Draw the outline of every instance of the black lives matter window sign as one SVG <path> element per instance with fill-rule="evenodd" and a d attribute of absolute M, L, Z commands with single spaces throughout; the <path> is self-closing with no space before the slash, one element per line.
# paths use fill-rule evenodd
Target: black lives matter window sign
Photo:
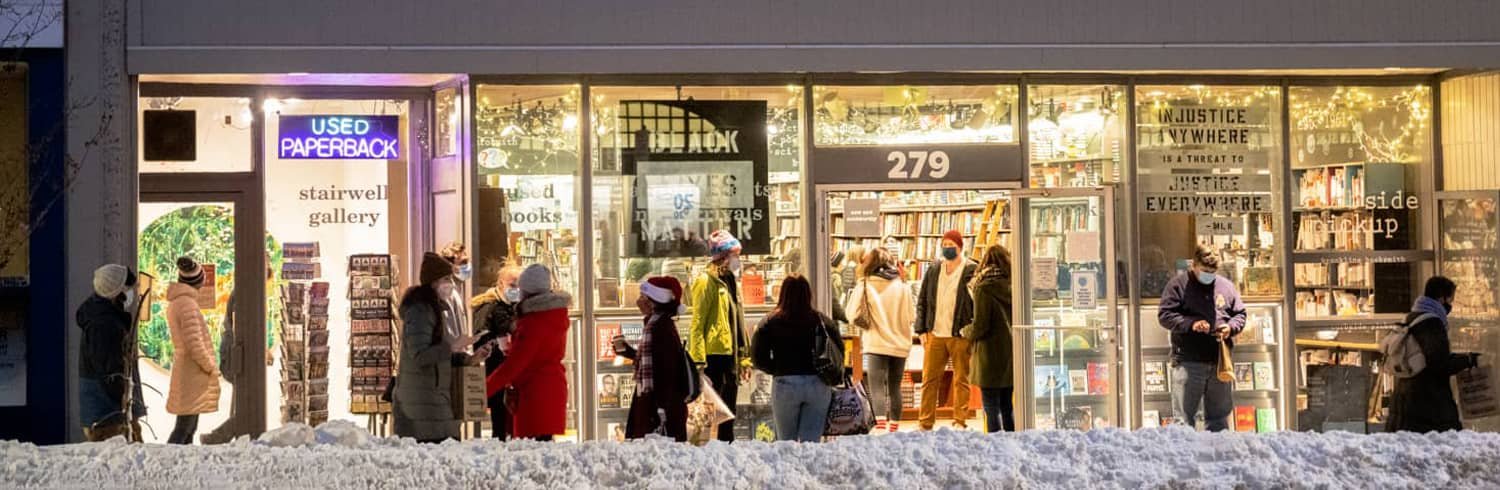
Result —
<path fill-rule="evenodd" d="M 628 256 L 663 257 L 700 256 L 706 254 L 706 238 L 715 230 L 725 229 L 740 240 L 744 254 L 767 254 L 770 250 L 768 159 L 766 127 L 766 105 L 764 101 L 703 101 L 690 99 L 669 101 L 622 101 L 617 109 L 622 137 L 632 139 L 621 144 L 622 173 L 634 176 L 631 197 L 631 231 L 626 247 Z"/>

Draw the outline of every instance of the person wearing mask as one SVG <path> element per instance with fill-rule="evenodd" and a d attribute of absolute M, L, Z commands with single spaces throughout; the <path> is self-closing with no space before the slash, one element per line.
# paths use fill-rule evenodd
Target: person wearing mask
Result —
<path fill-rule="evenodd" d="M 516 284 L 522 268 L 512 265 L 501 268 L 497 275 L 497 282 L 493 287 L 470 300 L 470 307 L 473 312 L 473 326 L 481 332 L 476 345 L 491 345 L 490 354 L 484 359 L 485 375 L 493 373 L 505 359 L 505 352 L 509 347 L 510 336 L 515 329 L 515 307 L 520 301 L 520 291 Z M 509 439 L 512 432 L 512 418 L 506 405 L 503 391 L 487 399 L 490 416 L 492 437 L 503 440 Z"/>
<path fill-rule="evenodd" d="M 724 230 L 718 230 L 709 235 L 709 251 L 712 261 L 691 284 L 691 306 L 694 310 L 689 331 L 689 353 L 694 362 L 703 366 L 703 371 L 714 389 L 730 406 L 731 413 L 737 409 L 734 405 L 740 380 L 748 381 L 749 371 L 748 347 L 743 328 L 743 313 L 736 275 L 740 270 L 741 242 Z M 733 419 L 720 425 L 718 429 L 718 440 L 728 442 L 734 441 Z"/>
<path fill-rule="evenodd" d="M 448 294 L 442 298 L 447 304 L 450 314 L 444 318 L 445 343 L 449 344 L 454 354 L 455 365 L 460 365 L 467 356 L 464 354 L 469 346 L 465 341 L 470 338 L 471 331 L 463 297 L 463 284 L 472 279 L 472 265 L 466 252 L 466 246 L 454 241 L 443 248 L 439 255 L 453 265 L 456 271 L 446 280 L 452 283 Z"/>
<path fill-rule="evenodd" d="M 807 442 L 817 442 L 822 438 L 833 389 L 819 378 L 816 362 L 819 356 L 818 341 L 820 337 L 841 349 L 842 341 L 833 320 L 813 309 L 811 285 L 805 277 L 793 273 L 783 281 L 776 307 L 756 330 L 752 340 L 752 358 L 755 367 L 773 377 L 771 399 L 777 440 Z M 842 352 L 835 361 L 842 366 Z"/>
<path fill-rule="evenodd" d="M 566 353 L 567 335 L 570 324 L 568 312 L 572 297 L 565 292 L 553 289 L 551 271 L 540 264 L 528 266 L 516 280 L 522 297 L 517 307 L 516 329 L 511 336 L 510 351 L 498 368 L 486 377 L 487 394 L 492 397 L 507 388 L 515 388 L 505 396 L 513 408 L 512 412 L 514 437 L 550 441 L 554 435 L 565 433 L 568 392 L 566 372 L 562 362 Z"/>
<path fill-rule="evenodd" d="M 973 281 L 966 286 L 971 290 L 974 303 L 974 321 L 962 330 L 962 337 L 972 343 L 972 358 L 968 373 L 955 372 L 955 376 L 967 375 L 971 384 L 980 388 L 982 406 L 985 413 L 985 428 L 987 432 L 1015 431 L 1013 401 L 1014 382 L 1011 320 L 1012 316 L 1011 256 L 1003 246 L 996 244 L 988 247 Z"/>
<path fill-rule="evenodd" d="M 1478 353 L 1452 353 L 1448 331 L 1448 319 L 1457 287 L 1453 281 L 1445 277 L 1435 275 L 1426 282 L 1423 295 L 1416 300 L 1404 323 L 1409 326 L 1408 333 L 1420 347 L 1426 362 L 1426 366 L 1411 377 L 1396 378 L 1390 402 L 1390 415 L 1386 425 L 1387 431 L 1433 432 L 1463 430 L 1459 413 L 1450 385 L 1450 377 L 1477 365 Z"/>
<path fill-rule="evenodd" d="M 144 405 L 140 392 L 140 379 L 134 373 L 135 362 L 127 362 L 127 353 L 135 352 L 126 344 L 135 326 L 135 312 L 140 303 L 136 288 L 136 277 L 127 267 L 116 264 L 108 264 L 95 269 L 93 279 L 93 294 L 81 304 L 76 313 L 77 326 L 82 330 L 79 359 L 79 400 L 80 422 L 87 441 L 98 442 L 133 431 L 138 434 L 139 429 L 130 427 L 144 414 Z M 130 410 L 124 408 L 127 389 L 132 395 Z"/>
<path fill-rule="evenodd" d="M 454 372 L 454 352 L 446 338 L 444 318 L 456 316 L 445 299 L 452 295 L 454 264 L 436 254 L 430 252 L 423 255 L 419 268 L 419 284 L 406 290 L 399 305 L 399 311 L 402 322 L 399 366 L 392 397 L 393 409 L 393 432 L 399 437 L 409 437 L 423 443 L 437 443 L 447 439 L 460 439 L 460 422 L 455 419 L 451 403 Z M 476 361 L 489 355 L 489 346 L 484 346 L 473 356 Z"/>
<path fill-rule="evenodd" d="M 941 240 L 941 257 L 937 264 L 928 268 L 922 280 L 916 310 L 915 332 L 920 335 L 925 352 L 922 374 L 923 381 L 919 417 L 920 428 L 925 431 L 934 428 L 944 374 L 951 359 L 953 367 L 952 393 L 953 401 L 953 424 L 955 428 L 966 428 L 966 422 L 972 414 L 969 409 L 969 378 L 970 342 L 961 335 L 961 329 L 972 322 L 974 311 L 973 302 L 968 286 L 973 280 L 976 265 L 962 256 L 963 235 L 956 230 L 947 230 Z"/>
<path fill-rule="evenodd" d="M 905 370 L 906 359 L 912 346 L 912 326 L 915 316 L 912 289 L 902 280 L 891 253 L 886 248 L 874 248 L 865 253 L 865 262 L 860 268 L 860 279 L 854 286 L 844 307 L 859 331 L 864 355 L 864 374 L 869 380 L 871 403 L 877 417 L 875 429 L 894 433 L 899 431 L 902 408 L 900 386 Z M 872 321 L 860 326 L 861 319 L 867 317 Z"/>
<path fill-rule="evenodd" d="M 166 316 L 174 352 L 166 410 L 171 414 L 177 415 L 176 421 L 167 443 L 191 445 L 196 432 L 199 415 L 217 411 L 220 393 L 219 379 L 221 374 L 215 359 L 207 325 L 198 305 L 199 290 L 204 286 L 203 270 L 197 262 L 187 256 L 177 259 L 178 281 L 170 285 L 166 292 L 167 301 Z"/>
<path fill-rule="evenodd" d="M 1243 330 L 1246 319 L 1245 307 L 1233 282 L 1217 275 L 1220 259 L 1217 251 L 1206 245 L 1198 245 L 1189 270 L 1175 276 L 1167 284 L 1160 301 L 1158 320 L 1160 325 L 1170 331 L 1173 386 L 1171 392 L 1174 421 L 1191 427 L 1195 426 L 1201 405 L 1206 430 L 1223 431 L 1228 429 L 1233 411 L 1233 383 L 1218 380 L 1217 373 L 1223 347 L 1233 348 L 1233 338 Z"/>
<path fill-rule="evenodd" d="M 640 439 L 649 434 L 660 433 L 681 442 L 687 441 L 687 407 L 690 395 L 690 376 L 697 375 L 691 370 L 676 327 L 676 317 L 686 309 L 681 302 L 683 292 L 680 282 L 673 277 L 653 277 L 642 283 L 636 305 L 645 317 L 641 340 L 638 347 L 629 345 L 621 334 L 612 339 L 615 353 L 633 361 L 635 385 L 624 436 L 627 439 Z"/>

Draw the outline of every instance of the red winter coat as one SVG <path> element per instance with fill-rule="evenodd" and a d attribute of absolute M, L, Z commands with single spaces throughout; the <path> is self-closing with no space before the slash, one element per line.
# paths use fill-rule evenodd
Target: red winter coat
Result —
<path fill-rule="evenodd" d="M 514 422 L 513 437 L 524 438 L 562 434 L 566 433 L 566 417 L 569 392 L 563 360 L 565 356 L 569 323 L 567 306 L 571 298 L 564 292 L 548 292 L 524 299 L 518 306 L 519 315 L 511 341 L 510 352 L 503 362 L 487 377 L 487 392 L 490 397 L 507 387 L 514 386 L 516 391 L 507 397 L 507 404 L 514 407 L 512 414 Z"/>

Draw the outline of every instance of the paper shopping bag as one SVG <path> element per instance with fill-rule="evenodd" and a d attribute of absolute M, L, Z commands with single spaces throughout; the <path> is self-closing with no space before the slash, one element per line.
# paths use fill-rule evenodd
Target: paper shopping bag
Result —
<path fill-rule="evenodd" d="M 702 445 L 716 438 L 716 430 L 719 425 L 734 418 L 734 413 L 715 390 L 706 376 L 699 372 L 699 383 L 701 387 L 701 391 L 697 399 L 689 404 L 687 425 L 689 442 L 696 445 Z"/>
<path fill-rule="evenodd" d="M 1489 366 L 1469 368 L 1461 372 L 1457 376 L 1459 395 L 1459 404 L 1462 418 L 1469 420 L 1492 416 L 1500 414 L 1500 396 L 1497 396 L 1492 370 Z"/>
<path fill-rule="evenodd" d="M 1227 342 L 1219 341 L 1220 353 L 1217 372 L 1217 379 L 1222 382 L 1227 383 L 1235 383 L 1235 375 L 1233 371 L 1233 363 L 1230 352 L 1230 348 Z"/>

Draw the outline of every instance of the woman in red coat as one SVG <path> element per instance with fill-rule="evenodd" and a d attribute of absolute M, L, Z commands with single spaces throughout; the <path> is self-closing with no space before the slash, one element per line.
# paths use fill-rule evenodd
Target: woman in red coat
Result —
<path fill-rule="evenodd" d="M 532 265 L 523 271 L 517 283 L 522 293 L 522 299 L 517 308 L 518 317 L 507 357 L 487 378 L 487 390 L 490 397 L 509 387 L 515 388 L 506 398 L 512 409 L 514 437 L 551 441 L 554 435 L 565 433 L 568 388 L 563 360 L 565 356 L 567 333 L 569 327 L 568 308 L 572 298 L 567 293 L 553 290 L 550 271 L 542 265 Z"/>
<path fill-rule="evenodd" d="M 657 432 L 683 443 L 687 440 L 687 406 L 690 396 L 690 377 L 693 373 L 688 366 L 687 354 L 677 331 L 675 319 L 684 309 L 681 304 L 682 287 L 675 278 L 663 276 L 650 279 L 640 286 L 641 293 L 637 305 L 646 318 L 639 348 L 628 345 L 621 335 L 613 339 L 615 353 L 634 361 L 636 381 L 625 434 L 626 439 L 638 439 Z"/>

